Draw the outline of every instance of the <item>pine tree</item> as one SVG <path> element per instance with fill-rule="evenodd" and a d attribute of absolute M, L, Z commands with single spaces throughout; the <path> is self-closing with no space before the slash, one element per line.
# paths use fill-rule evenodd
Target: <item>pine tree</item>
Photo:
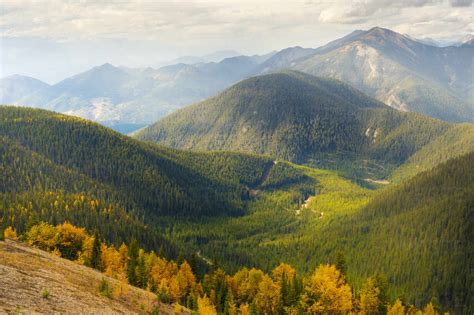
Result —
<path fill-rule="evenodd" d="M 335 263 L 336 267 L 340 272 L 341 274 L 345 276 L 347 272 L 346 262 L 344 253 L 342 252 L 338 252 L 336 255 Z"/>
<path fill-rule="evenodd" d="M 390 301 L 388 293 L 388 287 L 389 287 L 387 278 L 383 274 L 377 273 L 376 273 L 373 278 L 376 288 L 378 288 L 379 292 L 378 298 L 380 302 L 378 310 L 380 311 L 378 312 L 384 314 L 387 310 L 387 305 L 389 305 Z"/>
<path fill-rule="evenodd" d="M 102 270 L 101 254 L 101 239 L 100 241 L 99 235 L 97 231 L 95 231 L 94 236 L 94 240 L 92 248 L 90 263 L 91 267 L 100 270 Z"/>
<path fill-rule="evenodd" d="M 127 274 L 128 282 L 133 285 L 139 285 L 139 283 L 136 270 L 138 265 L 139 251 L 138 243 L 137 243 L 136 239 L 132 239 L 132 240 L 128 249 L 128 257 Z"/>
<path fill-rule="evenodd" d="M 148 283 L 148 277 L 145 261 L 143 253 L 142 255 L 139 255 L 138 264 L 138 285 L 142 288 L 146 288 Z"/>
<path fill-rule="evenodd" d="M 283 272 L 280 283 L 280 302 L 281 306 L 279 307 L 281 311 L 282 310 L 284 306 L 288 306 L 289 291 L 288 284 L 285 273 Z"/>

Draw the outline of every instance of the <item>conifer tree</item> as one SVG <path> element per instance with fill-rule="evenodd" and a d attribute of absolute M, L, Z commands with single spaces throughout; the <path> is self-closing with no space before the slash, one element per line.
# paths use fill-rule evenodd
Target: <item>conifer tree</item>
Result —
<path fill-rule="evenodd" d="M 137 239 L 132 239 L 128 249 L 128 255 L 127 274 L 128 282 L 133 285 L 138 285 L 139 283 L 136 270 L 138 266 L 139 250 L 138 244 L 136 240 Z"/>
<path fill-rule="evenodd" d="M 347 271 L 345 256 L 343 252 L 339 251 L 336 255 L 335 263 L 336 267 L 340 272 L 342 275 L 346 275 Z"/>
<path fill-rule="evenodd" d="M 97 229 L 94 233 L 94 240 L 92 248 L 91 255 L 90 263 L 91 267 L 100 270 L 102 270 L 101 254 L 101 241 L 98 234 Z"/>
<path fill-rule="evenodd" d="M 148 283 L 148 278 L 145 261 L 143 252 L 140 255 L 139 253 L 138 264 L 137 272 L 138 274 L 138 285 L 142 288 L 146 288 Z"/>

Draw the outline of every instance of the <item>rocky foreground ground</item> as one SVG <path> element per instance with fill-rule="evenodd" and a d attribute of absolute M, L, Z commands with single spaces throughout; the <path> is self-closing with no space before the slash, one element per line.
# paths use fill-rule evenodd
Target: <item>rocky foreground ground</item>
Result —
<path fill-rule="evenodd" d="M 173 314 L 173 306 L 160 304 L 153 293 L 122 283 L 115 279 L 105 276 L 97 271 L 51 254 L 12 240 L 0 241 L 0 314 L 139 314 L 145 314 L 153 312 L 160 314 Z M 100 283 L 104 277 L 111 287 L 111 297 L 103 296 L 99 289 Z"/>

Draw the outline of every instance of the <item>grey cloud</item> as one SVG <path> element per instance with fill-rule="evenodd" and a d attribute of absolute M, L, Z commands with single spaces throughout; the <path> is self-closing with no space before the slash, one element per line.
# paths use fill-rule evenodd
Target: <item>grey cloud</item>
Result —
<path fill-rule="evenodd" d="M 404 8 L 417 8 L 438 3 L 440 1 L 434 0 L 402 0 L 398 1 L 388 0 L 366 0 L 350 2 L 342 1 L 343 0 L 334 3 L 322 11 L 319 18 L 321 22 L 353 24 L 361 23 L 365 20 L 376 14 L 380 14 L 391 15 L 395 14 Z"/>
<path fill-rule="evenodd" d="M 450 2 L 451 6 L 456 7 L 465 7 L 472 6 L 472 0 L 450 0 Z"/>

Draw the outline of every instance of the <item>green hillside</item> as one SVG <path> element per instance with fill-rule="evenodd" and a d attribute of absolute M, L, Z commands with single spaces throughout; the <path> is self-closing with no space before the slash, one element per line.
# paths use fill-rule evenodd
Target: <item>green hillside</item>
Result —
<path fill-rule="evenodd" d="M 396 284 L 397 288 L 392 294 L 399 294 L 416 303 L 435 297 L 443 304 L 460 313 L 468 313 L 472 308 L 472 280 L 469 269 L 473 262 L 473 230 L 472 219 L 474 207 L 474 179 L 472 171 L 474 164 L 474 152 L 451 160 L 428 171 L 422 173 L 405 183 L 377 194 L 359 213 L 347 220 L 341 220 L 315 234 L 309 243 L 316 244 L 324 242 L 325 246 L 313 248 L 312 255 L 324 255 L 328 249 L 343 250 L 348 258 L 348 269 L 361 276 L 373 273 L 374 269 L 387 275 L 390 283 Z M 413 294 L 415 288 L 422 289 Z"/>
<path fill-rule="evenodd" d="M 290 263 L 303 273 L 310 272 L 313 267 L 323 262 L 334 262 L 342 253 L 345 257 L 350 283 L 356 288 L 360 289 L 365 278 L 376 273 L 385 274 L 391 287 L 389 294 L 392 300 L 401 295 L 408 301 L 420 306 L 434 298 L 446 308 L 459 313 L 469 313 L 473 309 L 472 292 L 473 279 L 469 276 L 474 254 L 472 217 L 474 213 L 474 179 L 470 170 L 474 167 L 474 153 L 470 153 L 424 172 L 405 183 L 390 189 L 375 191 L 367 190 L 337 176 L 334 172 L 300 167 L 301 172 L 314 179 L 315 184 L 294 184 L 278 190 L 261 192 L 252 204 L 248 215 L 235 218 L 216 218 L 208 220 L 163 221 L 163 229 L 170 231 L 167 237 L 172 238 L 185 245 L 186 250 L 198 252 L 203 258 L 214 259 L 228 270 L 235 271 L 242 265 L 256 266 L 268 271 L 280 262 Z"/>
<path fill-rule="evenodd" d="M 431 168 L 442 162 L 444 162 L 456 155 L 460 155 L 468 153 L 474 150 L 474 125 L 465 123 L 453 126 L 441 136 L 430 142 L 414 154 L 401 166 L 393 173 L 391 177 L 394 181 L 399 182 L 411 175 Z"/>
<path fill-rule="evenodd" d="M 244 191 L 244 185 L 250 185 L 258 180 L 264 165 L 270 160 L 267 158 L 246 156 L 228 153 L 215 153 L 210 161 L 209 154 L 189 156 L 191 154 L 144 144 L 124 136 L 91 122 L 45 111 L 8 107 L 1 107 L 0 134 L 28 150 L 32 151 L 55 164 L 90 178 L 110 187 L 118 194 L 126 206 L 137 206 L 156 215 L 210 215 L 232 213 L 237 208 L 228 202 L 233 199 L 238 200 Z M 232 173 L 226 171 L 230 164 L 235 167 Z"/>
<path fill-rule="evenodd" d="M 256 77 L 240 82 L 216 97 L 174 113 L 150 127 L 143 130 L 135 136 L 140 139 L 157 142 L 171 147 L 202 150 L 235 150 L 269 154 L 285 160 L 299 161 L 309 153 L 317 151 L 354 151 L 367 141 L 360 134 L 355 112 L 360 109 L 381 107 L 384 105 L 364 96 L 359 92 L 337 81 L 322 79 L 295 72 L 286 72 Z"/>
<path fill-rule="evenodd" d="M 97 229 L 111 241 L 117 244 L 135 237 L 148 248 L 158 249 L 162 246 L 172 255 L 177 254 L 170 241 L 162 239 L 162 233 L 150 227 L 157 218 L 163 216 L 184 217 L 188 216 L 241 215 L 245 213 L 250 188 L 259 185 L 265 169 L 271 161 L 268 157 L 222 152 L 194 154 L 141 143 L 88 121 L 46 111 L 4 106 L 0 108 L 0 169 L 3 176 L 0 185 L 0 202 L 3 221 L 0 225 L 13 224 L 19 232 L 40 221 L 59 223 L 68 220 L 92 230 Z M 274 180 L 276 186 L 285 178 Z"/>
<path fill-rule="evenodd" d="M 360 180 L 366 178 L 388 178 L 393 171 L 426 145 L 435 141 L 454 148 L 430 166 L 473 149 L 472 135 L 464 134 L 457 136 L 453 129 L 455 125 L 414 113 L 399 112 L 368 97 L 338 81 L 319 78 L 293 71 L 286 72 L 260 76 L 240 82 L 217 96 L 174 113 L 137 133 L 136 138 L 177 148 L 199 150 L 235 150 L 244 152 L 263 153 L 282 159 L 319 167 L 335 169 L 352 178 Z M 464 148 L 444 143 L 442 139 L 462 144 Z"/>

